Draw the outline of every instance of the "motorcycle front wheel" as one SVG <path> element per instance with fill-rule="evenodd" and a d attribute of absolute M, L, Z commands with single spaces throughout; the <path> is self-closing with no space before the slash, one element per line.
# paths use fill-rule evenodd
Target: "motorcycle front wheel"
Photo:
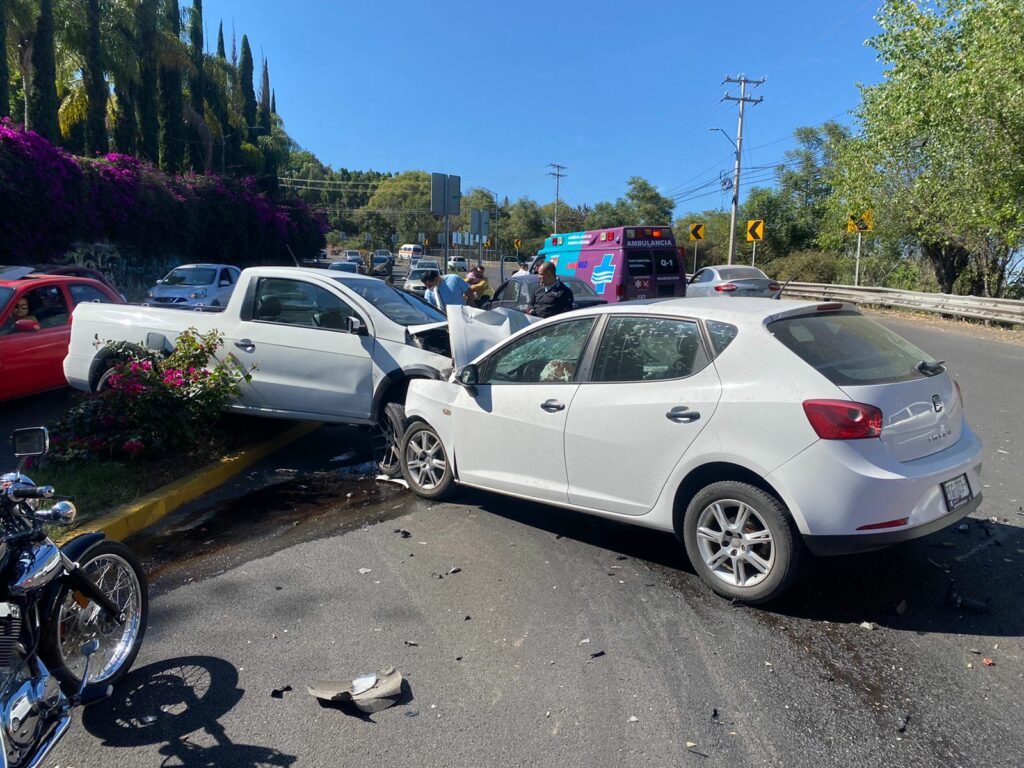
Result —
<path fill-rule="evenodd" d="M 61 683 L 66 692 L 78 692 L 87 663 L 81 648 L 92 639 L 99 640 L 99 649 L 91 656 L 84 698 L 99 689 L 119 683 L 128 673 L 140 649 L 148 620 L 148 591 L 146 579 L 140 564 L 127 547 L 116 541 L 104 540 L 89 548 L 78 560 L 83 572 L 124 612 L 125 620 L 121 625 L 107 616 L 100 606 L 69 585 L 62 588 L 41 640 L 40 655 L 50 671 Z"/>

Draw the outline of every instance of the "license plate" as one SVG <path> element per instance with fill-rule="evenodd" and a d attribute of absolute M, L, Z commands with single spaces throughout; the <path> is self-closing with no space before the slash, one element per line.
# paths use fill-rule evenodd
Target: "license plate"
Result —
<path fill-rule="evenodd" d="M 972 499 L 973 495 L 965 473 L 941 484 L 948 510 L 953 511 L 961 507 Z"/>

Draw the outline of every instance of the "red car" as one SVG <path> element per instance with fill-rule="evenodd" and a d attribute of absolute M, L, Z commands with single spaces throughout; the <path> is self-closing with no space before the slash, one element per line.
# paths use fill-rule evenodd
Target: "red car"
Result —
<path fill-rule="evenodd" d="M 67 385 L 62 366 L 69 344 L 72 312 L 76 305 L 84 302 L 125 303 L 122 296 L 102 282 L 84 277 L 46 275 L 35 273 L 16 279 L 0 280 L 0 402 Z"/>

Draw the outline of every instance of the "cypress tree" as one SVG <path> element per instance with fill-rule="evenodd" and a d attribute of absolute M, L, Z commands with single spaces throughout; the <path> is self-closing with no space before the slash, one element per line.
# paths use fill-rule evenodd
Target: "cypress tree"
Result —
<path fill-rule="evenodd" d="M 53 0 L 40 0 L 40 11 L 37 19 L 31 59 L 33 72 L 27 98 L 27 127 L 54 143 L 61 139 L 58 124 L 58 102 L 56 90 L 56 73 L 54 36 Z"/>
<path fill-rule="evenodd" d="M 138 147 L 141 156 L 155 164 L 159 161 L 159 146 L 160 128 L 158 111 L 158 69 L 156 55 L 158 0 L 140 0 L 135 9 L 135 19 L 138 30 L 136 55 L 139 63 L 139 83 L 135 101 L 139 135 Z"/>
<path fill-rule="evenodd" d="M 9 72 L 6 49 L 6 0 L 0 0 L 0 118 L 10 115 Z"/>
<path fill-rule="evenodd" d="M 223 30 L 223 21 L 221 20 L 219 25 L 217 41 L 217 47 L 216 54 L 218 58 L 226 60 L 226 54 Z"/>
<path fill-rule="evenodd" d="M 259 106 L 259 124 L 263 135 L 269 136 L 271 133 L 271 111 L 268 61 L 265 57 L 263 61 Z"/>
<path fill-rule="evenodd" d="M 113 139 L 115 150 L 120 153 L 138 155 L 138 128 L 135 95 L 137 85 L 131 82 L 123 83 L 115 82 L 115 95 L 117 103 L 117 111 L 113 131 Z"/>
<path fill-rule="evenodd" d="M 193 0 L 190 21 L 190 58 L 194 69 L 189 78 L 189 85 L 191 112 L 190 120 L 195 121 L 204 119 L 204 103 L 205 85 L 202 14 L 202 0 Z M 208 170 L 205 149 L 196 124 L 189 127 L 188 148 L 188 165 L 195 172 L 203 172 Z"/>
<path fill-rule="evenodd" d="M 185 145 L 183 114 L 182 80 L 181 71 L 173 64 L 160 66 L 159 77 L 160 167 L 171 174 L 182 171 Z M 177 0 L 164 0 L 163 24 L 165 31 L 171 34 L 176 39 L 180 38 L 180 14 Z"/>
<path fill-rule="evenodd" d="M 85 130 L 85 153 L 90 156 L 108 153 L 109 147 L 106 126 L 106 118 L 108 89 L 101 64 L 100 19 L 99 0 L 88 0 L 86 17 L 87 21 L 87 38 L 84 77 L 87 100 L 87 112 Z"/>
<path fill-rule="evenodd" d="M 271 95 L 271 114 L 275 115 L 277 114 L 276 103 L 276 91 L 272 90 Z"/>
<path fill-rule="evenodd" d="M 241 93 L 243 98 L 242 107 L 242 115 L 246 127 L 245 131 L 250 142 L 255 142 L 256 130 L 257 107 L 253 83 L 253 59 L 247 36 L 243 34 L 238 69 Z"/>

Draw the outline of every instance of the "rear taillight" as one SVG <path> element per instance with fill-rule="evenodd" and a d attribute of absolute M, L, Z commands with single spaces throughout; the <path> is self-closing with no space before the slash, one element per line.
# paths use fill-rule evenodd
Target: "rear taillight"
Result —
<path fill-rule="evenodd" d="M 617 298 L 621 299 L 625 298 L 625 286 L 623 283 L 619 283 L 616 288 L 616 294 Z"/>
<path fill-rule="evenodd" d="M 782 285 L 776 282 L 771 282 L 768 287 L 768 290 L 773 291 L 779 291 L 782 286 Z"/>
<path fill-rule="evenodd" d="M 880 437 L 882 428 L 882 412 L 874 406 L 850 401 L 834 400 L 809 400 L 803 402 L 804 411 L 812 427 L 821 439 L 838 440 L 848 440 Z"/>
<path fill-rule="evenodd" d="M 725 283 L 714 286 L 714 290 L 717 292 L 725 292 L 730 293 L 737 290 L 738 286 L 734 284 L 730 283 Z"/>

